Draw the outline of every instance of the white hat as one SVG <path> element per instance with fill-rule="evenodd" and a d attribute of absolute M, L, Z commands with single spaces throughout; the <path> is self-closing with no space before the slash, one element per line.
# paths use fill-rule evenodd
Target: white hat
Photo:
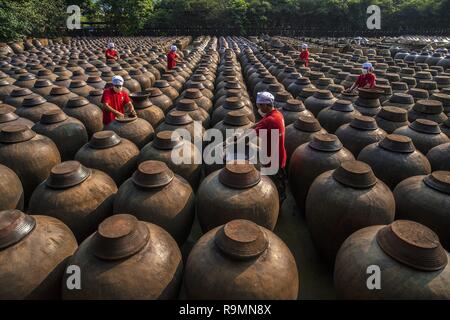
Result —
<path fill-rule="evenodd" d="M 171 51 L 177 51 L 177 46 L 173 45 L 171 47 Z"/>
<path fill-rule="evenodd" d="M 304 43 L 303 42 L 302 47 L 303 49 L 307 49 L 308 48 L 308 44 Z"/>
<path fill-rule="evenodd" d="M 274 97 L 271 93 L 267 92 L 258 92 L 257 95 L 256 103 L 259 104 L 273 104 L 274 102 Z"/>
<path fill-rule="evenodd" d="M 114 85 L 118 85 L 122 86 L 124 84 L 124 80 L 121 75 L 117 75 L 112 78 L 112 84 Z"/>
<path fill-rule="evenodd" d="M 366 69 L 373 68 L 372 64 L 369 62 L 367 62 L 363 64 L 362 67 L 364 69 Z"/>
<path fill-rule="evenodd" d="M 108 48 L 110 48 L 110 49 L 115 47 L 115 44 L 113 42 L 109 42 L 111 43 L 108 43 Z"/>

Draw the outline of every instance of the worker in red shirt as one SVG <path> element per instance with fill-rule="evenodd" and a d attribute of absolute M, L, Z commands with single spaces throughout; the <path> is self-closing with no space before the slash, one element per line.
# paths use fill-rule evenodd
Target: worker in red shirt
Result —
<path fill-rule="evenodd" d="M 308 67 L 309 65 L 309 54 L 308 45 L 304 43 L 305 44 L 302 44 L 300 55 L 300 60 L 304 62 L 305 67 Z"/>
<path fill-rule="evenodd" d="M 116 50 L 114 50 L 115 45 L 112 42 L 108 44 L 108 48 L 105 53 L 106 59 L 111 59 L 118 60 L 118 54 Z"/>
<path fill-rule="evenodd" d="M 115 118 L 123 118 L 126 110 L 128 110 L 129 115 L 134 117 L 136 114 L 130 98 L 126 91 L 123 91 L 123 87 L 124 81 L 121 76 L 114 76 L 112 79 L 112 86 L 105 89 L 101 100 L 103 107 L 103 123 L 106 125 L 115 120 Z"/>
<path fill-rule="evenodd" d="M 374 70 L 372 64 L 368 62 L 367 62 L 362 65 L 363 72 L 358 78 L 354 84 L 346 91 L 350 92 L 352 91 L 356 88 L 374 88 L 376 85 L 376 77 L 374 73 L 373 72 Z"/>
<path fill-rule="evenodd" d="M 167 55 L 167 70 L 171 70 L 175 68 L 179 58 L 176 52 L 177 52 L 177 47 L 174 45 L 172 45 L 170 51 Z"/>

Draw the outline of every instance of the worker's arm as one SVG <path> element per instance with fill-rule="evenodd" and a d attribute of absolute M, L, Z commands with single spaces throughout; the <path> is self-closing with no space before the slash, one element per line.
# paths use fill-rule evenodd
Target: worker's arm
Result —
<path fill-rule="evenodd" d="M 108 111 L 116 115 L 116 117 L 122 118 L 124 115 L 120 112 L 111 107 L 107 102 L 102 104 L 103 110 Z"/>
<path fill-rule="evenodd" d="M 130 115 L 135 116 L 136 116 L 136 113 L 133 105 L 131 101 L 129 102 L 125 105 L 125 109 L 127 110 Z"/>

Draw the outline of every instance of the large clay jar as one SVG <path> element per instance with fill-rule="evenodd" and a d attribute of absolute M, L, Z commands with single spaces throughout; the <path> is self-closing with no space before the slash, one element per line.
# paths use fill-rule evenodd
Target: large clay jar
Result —
<path fill-rule="evenodd" d="M 254 124 L 254 122 L 251 122 L 247 115 L 247 113 L 240 110 L 234 110 L 236 111 L 231 111 L 226 114 L 223 120 L 217 123 L 213 128 L 220 130 L 223 136 L 226 137 L 226 130 L 230 130 L 234 133 L 238 130 L 243 130 L 251 128 Z"/>
<path fill-rule="evenodd" d="M 97 90 L 93 90 L 88 94 L 90 95 L 86 98 L 90 103 L 95 105 L 100 108 L 102 107 L 102 102 L 101 102 L 103 95 L 103 90 L 99 89 L 95 89 Z"/>
<path fill-rule="evenodd" d="M 24 99 L 21 107 L 17 108 L 15 112 L 20 116 L 34 122 L 38 122 L 43 114 L 47 112 L 62 110 L 58 106 L 52 103 L 47 102 L 43 97 L 36 95 L 31 96 Z"/>
<path fill-rule="evenodd" d="M 289 249 L 283 241 L 271 231 L 248 220 L 233 220 L 210 231 L 201 237 L 190 253 L 186 265 L 182 291 L 186 299 L 204 299 L 223 300 L 234 299 L 255 300 L 259 299 L 266 300 L 280 300 L 297 299 L 299 287 L 299 277 L 295 260 Z"/>
<path fill-rule="evenodd" d="M 317 117 L 320 111 L 328 107 L 331 107 L 336 101 L 337 100 L 332 94 L 329 90 L 317 90 L 313 95 L 309 97 L 304 101 L 306 109 L 307 109 L 313 113 L 315 117 Z"/>
<path fill-rule="evenodd" d="M 34 123 L 28 119 L 20 117 L 14 112 L 15 108 L 11 106 L 4 104 L 0 104 L 0 130 L 6 126 L 13 125 L 24 125 L 31 129 L 34 124 Z"/>
<path fill-rule="evenodd" d="M 19 178 L 14 171 L 5 166 L 0 164 L 0 195 L 1 193 L 0 202 L 0 211 L 14 209 L 23 210 L 24 206 L 24 193 L 23 188 L 21 182 Z"/>
<path fill-rule="evenodd" d="M 398 183 L 411 176 L 422 175 L 431 173 L 431 167 L 429 162 L 425 156 L 420 152 L 416 150 L 412 141 L 409 137 L 393 134 L 385 137 L 382 141 L 371 144 L 367 146 L 359 153 L 358 160 L 362 161 L 370 165 L 377 178 L 381 180 L 388 185 L 392 191 Z"/>
<path fill-rule="evenodd" d="M 186 240 L 190 232 L 194 218 L 195 210 L 194 194 L 192 189 L 188 182 L 183 178 L 173 173 L 164 162 L 158 161 L 146 161 L 140 164 L 136 172 L 120 187 L 114 202 L 114 213 L 126 212 L 135 216 L 139 220 L 153 223 L 161 227 L 168 232 L 177 242 L 181 246 Z"/>
<path fill-rule="evenodd" d="M 449 255 L 439 243 L 439 239 L 433 231 L 422 225 L 412 221 L 397 220 L 387 226 L 371 226 L 360 230 L 351 235 L 342 245 L 337 255 L 334 272 L 334 283 L 338 297 L 342 299 L 404 299 L 408 300 L 415 299 L 425 300 L 434 299 L 450 300 L 450 267 L 448 263 L 450 259 Z M 368 283 L 375 284 L 368 280 L 369 269 L 371 274 L 377 269 L 381 271 L 381 288 L 373 290 L 368 289 Z"/>
<path fill-rule="evenodd" d="M 10 96 L 13 91 L 13 90 L 18 89 L 20 88 L 11 84 L 7 81 L 3 79 L 4 80 L 0 80 L 0 100 L 3 100 Z"/>
<path fill-rule="evenodd" d="M 356 109 L 363 115 L 374 117 L 380 111 L 381 107 L 380 97 L 383 92 L 382 90 L 372 89 L 358 88 L 358 97 L 354 104 Z"/>
<path fill-rule="evenodd" d="M 130 95 L 133 102 L 133 105 L 138 117 L 143 119 L 150 123 L 153 128 L 156 128 L 159 124 L 163 122 L 164 118 L 164 112 L 158 107 L 152 104 L 152 103 L 149 99 L 150 94 L 145 92 L 137 92 Z"/>
<path fill-rule="evenodd" d="M 427 153 L 427 157 L 430 162 L 432 170 L 435 171 L 441 170 L 450 171 L 450 142 L 439 145 L 433 148 Z"/>
<path fill-rule="evenodd" d="M 33 190 L 43 181 L 47 178 L 52 167 L 61 162 L 60 154 L 55 144 L 51 139 L 36 133 L 24 125 L 11 125 L 3 128 L 0 132 L 0 163 L 10 168 L 17 174 L 21 181 L 24 190 L 25 204 L 27 204 Z"/>
<path fill-rule="evenodd" d="M 81 80 L 72 80 L 70 84 L 69 89 L 72 93 L 74 93 L 79 96 L 86 97 L 88 96 L 90 91 L 94 90 L 94 88 L 86 84 L 86 82 Z"/>
<path fill-rule="evenodd" d="M 107 175 L 101 171 L 94 169 L 86 168 L 77 161 L 67 161 L 53 167 L 49 177 L 35 189 L 30 200 L 28 211 L 33 214 L 38 214 L 43 212 L 62 221 L 71 229 L 79 243 L 94 232 L 99 223 L 112 214 L 114 196 L 117 191 L 117 187 L 113 180 Z"/>
<path fill-rule="evenodd" d="M 277 189 L 271 179 L 265 175 L 261 175 L 259 171 L 251 164 L 247 162 L 235 163 L 229 162 L 223 169 L 215 171 L 206 177 L 202 182 L 199 188 L 196 200 L 196 210 L 200 225 L 204 233 L 216 227 L 235 219 L 246 219 L 254 222 L 263 227 L 273 230 L 276 224 L 279 212 L 279 201 Z"/>
<path fill-rule="evenodd" d="M 24 99 L 33 95 L 33 93 L 30 89 L 26 88 L 21 88 L 17 87 L 16 89 L 13 89 L 9 96 L 6 96 L 4 100 L 5 103 L 12 106 L 16 108 L 19 108 L 22 104 Z"/>
<path fill-rule="evenodd" d="M 355 159 L 352 153 L 342 145 L 337 136 L 330 134 L 317 133 L 312 136 L 312 140 L 299 146 L 294 152 L 290 160 L 288 177 L 291 190 L 298 207 L 304 213 L 307 194 L 310 187 L 314 180 L 321 174 L 329 170 L 333 170 L 340 166 L 342 162 Z"/>
<path fill-rule="evenodd" d="M 194 143 L 196 138 L 201 140 L 204 132 L 204 129 L 202 125 L 196 122 L 194 122 L 192 118 L 186 112 L 177 110 L 172 110 L 167 114 L 163 123 L 157 128 L 156 132 L 167 131 L 175 131 L 179 129 L 185 129 L 189 133 L 191 142 Z"/>
<path fill-rule="evenodd" d="M 411 138 L 416 148 L 424 154 L 427 154 L 430 149 L 441 144 L 445 143 L 450 142 L 450 140 L 445 134 L 441 132 L 439 125 L 435 122 L 430 120 L 424 119 L 418 119 L 407 126 L 402 127 L 394 131 L 395 134 L 403 135 L 407 136 Z"/>
<path fill-rule="evenodd" d="M 112 122 L 105 126 L 105 130 L 110 130 L 115 132 L 121 137 L 128 139 L 132 142 L 140 149 L 148 143 L 154 138 L 154 130 L 150 123 L 143 119 L 136 117 L 130 118 L 117 118 Z"/>
<path fill-rule="evenodd" d="M 46 96 L 50 94 L 51 90 L 54 86 L 50 80 L 44 79 L 38 79 L 31 90 L 35 93 L 41 96 Z"/>
<path fill-rule="evenodd" d="M 119 186 L 132 175 L 137 165 L 137 158 L 139 154 L 139 150 L 134 143 L 124 138 L 119 137 L 114 131 L 101 131 L 93 134 L 93 135 L 89 142 L 79 149 L 75 156 L 75 159 L 85 166 L 89 168 L 100 170 L 108 174 L 115 182 Z"/>
<path fill-rule="evenodd" d="M 206 112 L 210 113 L 213 107 L 213 104 L 211 100 L 204 96 L 200 90 L 193 88 L 189 88 L 191 89 L 186 89 L 183 94 L 183 98 L 190 99 L 195 101 L 198 107 L 203 108 Z"/>
<path fill-rule="evenodd" d="M 121 300 L 176 299 L 181 284 L 183 267 L 181 252 L 172 237 L 163 229 L 153 224 L 137 220 L 134 216 L 126 214 L 118 214 L 108 218 L 99 225 L 97 231 L 84 241 L 75 253 L 68 261 L 68 265 L 77 265 L 82 270 L 81 285 L 82 290 L 70 290 L 63 285 L 62 298 L 66 300 L 70 299 L 91 300 Z M 71 274 L 67 272 L 66 277 Z"/>
<path fill-rule="evenodd" d="M 76 97 L 70 99 L 67 103 L 66 107 L 63 110 L 66 114 L 72 117 L 77 119 L 83 123 L 87 131 L 89 137 L 91 137 L 93 133 L 103 130 L 103 113 L 101 109 L 95 105 L 88 102 L 88 100 L 82 97 Z"/>
<path fill-rule="evenodd" d="M 352 103 L 347 100 L 338 100 L 330 107 L 328 107 L 320 111 L 317 118 L 324 129 L 329 133 L 333 133 L 342 125 L 349 123 L 353 120 L 356 115 L 360 115 L 359 111 L 355 110 Z"/>
<path fill-rule="evenodd" d="M 75 154 L 88 140 L 86 129 L 82 123 L 78 120 L 68 116 L 62 111 L 59 109 L 55 111 L 50 111 L 43 114 L 39 122 L 33 126 L 32 130 L 39 134 L 49 137 L 57 146 L 61 156 L 62 161 L 72 160 L 74 158 Z"/>
<path fill-rule="evenodd" d="M 205 128 L 209 128 L 210 124 L 210 119 L 209 115 L 203 108 L 199 108 L 196 104 L 194 100 L 188 99 L 182 99 L 177 102 L 176 106 L 176 110 L 183 111 L 187 113 L 194 121 L 198 121 L 201 122 L 203 127 Z"/>
<path fill-rule="evenodd" d="M 56 86 L 51 89 L 50 94 L 51 95 L 46 96 L 47 101 L 51 103 L 55 104 L 61 108 L 64 108 L 70 99 L 78 97 L 77 95 L 73 93 L 68 89 L 64 87 L 60 87 Z"/>
<path fill-rule="evenodd" d="M 397 129 L 403 126 L 409 125 L 409 122 L 407 118 L 407 110 L 397 107 L 390 106 L 386 106 L 381 108 L 381 109 L 375 118 L 379 128 L 383 129 L 385 131 L 389 134 L 393 133 Z"/>
<path fill-rule="evenodd" d="M 149 95 L 149 99 L 154 105 L 158 107 L 165 113 L 167 113 L 173 105 L 172 99 L 167 96 L 161 92 L 161 90 L 157 88 L 151 88 L 145 91 L 151 95 Z"/>
<path fill-rule="evenodd" d="M 443 112 L 443 107 L 442 102 L 435 100 L 418 100 L 414 106 L 413 109 L 408 112 L 408 119 L 411 123 L 417 119 L 426 119 L 431 120 L 440 124 L 447 120 L 448 118 Z"/>
<path fill-rule="evenodd" d="M 54 218 L 41 215 L 31 216 L 17 210 L 6 210 L 0 212 L 0 299 L 4 300 L 43 299 L 60 299 L 61 286 L 66 260 L 77 250 L 77 243 L 70 229 L 60 221 Z"/>
<path fill-rule="evenodd" d="M 357 157 L 360 151 L 366 146 L 375 142 L 381 141 L 387 134 L 384 130 L 378 128 L 377 124 L 374 118 L 366 116 L 357 115 L 350 123 L 343 125 L 336 130 L 336 134 L 344 146 L 353 153 L 354 156 Z"/>
<path fill-rule="evenodd" d="M 337 169 L 325 172 L 316 178 L 312 184 L 307 195 L 305 212 L 307 224 L 316 248 L 327 263 L 333 264 L 338 250 L 344 240 L 354 232 L 362 228 L 373 225 L 388 224 L 394 220 L 395 210 L 395 203 L 393 194 L 385 184 L 375 176 L 369 165 L 359 161 L 345 161 Z"/>
<path fill-rule="evenodd" d="M 202 165 L 201 167 L 202 156 L 201 151 L 192 143 L 188 140 L 181 139 L 181 137 L 176 133 L 172 131 L 161 131 L 156 134 L 155 139 L 144 147 L 140 152 L 138 163 L 141 163 L 148 160 L 155 160 L 164 162 L 176 174 L 182 177 L 188 181 L 195 191 L 197 188 L 200 180 Z"/>
<path fill-rule="evenodd" d="M 313 116 L 311 112 L 307 110 L 306 109 L 302 101 L 300 100 L 293 99 L 289 99 L 286 103 L 281 109 L 280 111 L 282 114 L 284 119 L 285 125 L 286 126 L 287 126 L 295 122 L 299 117 L 303 115 L 306 116 Z"/>
<path fill-rule="evenodd" d="M 450 210 L 450 171 L 435 171 L 431 174 L 411 177 L 398 184 L 394 191 L 394 195 L 396 200 L 396 213 L 399 219 L 407 219 L 419 222 L 427 226 L 437 233 L 442 244 L 447 250 L 450 250 L 450 218 L 449 214 Z"/>
<path fill-rule="evenodd" d="M 224 104 L 215 109 L 212 114 L 211 121 L 211 126 L 213 126 L 224 119 L 224 118 L 228 112 L 238 110 L 246 113 L 250 121 L 255 122 L 255 117 L 252 108 L 245 106 L 243 102 L 237 97 L 231 97 L 226 99 Z"/>

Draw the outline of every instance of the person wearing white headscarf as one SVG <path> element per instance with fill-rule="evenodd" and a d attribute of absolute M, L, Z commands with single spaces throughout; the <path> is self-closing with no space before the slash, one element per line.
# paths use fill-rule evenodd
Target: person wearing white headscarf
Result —
<path fill-rule="evenodd" d="M 116 50 L 114 50 L 115 46 L 114 43 L 110 42 L 109 44 L 108 42 L 108 48 L 105 53 L 105 56 L 107 60 L 110 59 L 117 60 L 118 58 L 118 54 Z"/>
<path fill-rule="evenodd" d="M 167 70 L 171 70 L 175 68 L 177 62 L 180 62 L 178 54 L 176 53 L 178 49 L 177 50 L 177 46 L 173 45 L 172 45 L 168 54 L 167 55 Z"/>
<path fill-rule="evenodd" d="M 364 88 L 368 89 L 375 88 L 376 84 L 376 77 L 374 73 L 374 69 L 372 63 L 368 62 L 365 62 L 362 66 L 362 73 L 357 79 L 353 85 L 346 92 L 350 92 L 357 88 Z"/>
<path fill-rule="evenodd" d="M 309 54 L 308 45 L 305 43 L 303 43 L 301 47 L 300 57 L 299 55 L 299 57 L 301 61 L 303 61 L 305 67 L 308 67 L 309 65 Z"/>
<path fill-rule="evenodd" d="M 103 120 L 104 125 L 106 125 L 113 121 L 117 118 L 123 118 L 125 114 L 125 110 L 127 110 L 130 116 L 135 117 L 136 113 L 130 98 L 127 92 L 123 90 L 124 80 L 120 75 L 117 75 L 112 78 L 112 86 L 109 86 L 104 90 L 102 98 Z"/>

